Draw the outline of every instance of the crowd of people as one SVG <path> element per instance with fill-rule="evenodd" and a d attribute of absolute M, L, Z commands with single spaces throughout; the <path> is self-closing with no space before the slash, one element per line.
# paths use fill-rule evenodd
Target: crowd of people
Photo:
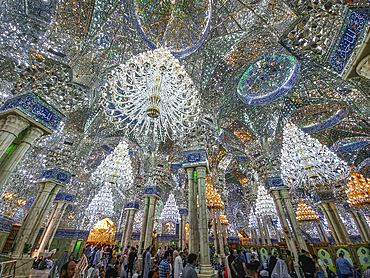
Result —
<path fill-rule="evenodd" d="M 196 269 L 197 254 L 189 253 L 187 249 L 181 250 L 173 246 L 164 247 L 157 250 L 153 247 L 145 249 L 142 255 L 142 261 L 139 267 L 137 262 L 138 258 L 138 246 L 128 246 L 119 250 L 118 246 L 100 245 L 95 246 L 91 245 L 86 248 L 84 259 L 77 260 L 68 256 L 67 251 L 58 259 L 54 265 L 46 263 L 48 259 L 35 258 L 34 267 L 38 269 L 46 267 L 52 267 L 49 277 L 72 278 L 76 272 L 78 277 L 89 278 L 181 278 L 199 278 Z M 297 277 L 296 271 L 300 272 L 302 277 L 309 278 L 370 278 L 370 268 L 362 274 L 358 266 L 352 266 L 341 252 L 335 264 L 337 269 L 335 273 L 328 267 L 324 260 L 319 258 L 315 255 L 311 255 L 303 249 L 298 259 L 299 265 L 294 265 L 294 260 L 288 250 L 284 259 L 275 252 L 269 253 L 263 264 L 260 263 L 260 258 L 256 250 L 252 248 L 244 249 L 230 251 L 224 263 L 220 259 L 215 261 L 215 273 L 218 278 L 292 278 Z"/>
<path fill-rule="evenodd" d="M 51 268 L 53 264 L 53 261 L 52 261 L 50 256 L 43 258 L 43 256 L 38 257 L 40 258 L 34 257 L 34 262 L 32 268 L 41 270 L 49 268 Z"/>
<path fill-rule="evenodd" d="M 222 278 L 224 277 L 231 278 L 243 278 L 247 277 L 258 278 L 291 278 L 298 277 L 296 272 L 299 271 L 302 277 L 309 278 L 370 278 L 370 266 L 362 275 L 360 267 L 356 265 L 352 266 L 347 259 L 344 258 L 344 253 L 340 253 L 338 258 L 335 263 L 336 269 L 334 273 L 328 266 L 323 259 L 319 258 L 315 255 L 311 255 L 305 250 L 301 250 L 301 253 L 298 259 L 298 266 L 294 267 L 294 260 L 289 251 L 287 251 L 287 255 L 284 260 L 281 256 L 280 259 L 275 251 L 273 254 L 269 253 L 265 263 L 261 264 L 257 253 L 251 249 L 244 249 L 236 251 L 231 251 L 226 261 L 225 272 Z"/>

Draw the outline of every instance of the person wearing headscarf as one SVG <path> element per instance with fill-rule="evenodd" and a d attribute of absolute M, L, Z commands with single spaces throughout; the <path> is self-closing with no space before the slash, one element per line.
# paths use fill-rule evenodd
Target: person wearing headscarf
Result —
<path fill-rule="evenodd" d="M 279 259 L 278 259 L 273 270 L 271 274 L 271 278 L 291 278 L 291 277 L 288 272 L 288 269 L 286 264 L 283 260 Z"/>
<path fill-rule="evenodd" d="M 52 267 L 50 272 L 49 274 L 49 278 L 59 278 L 62 266 L 67 262 L 69 261 L 69 256 L 67 251 L 65 251 L 59 258 Z"/>
<path fill-rule="evenodd" d="M 268 269 L 267 263 L 264 263 L 263 266 L 263 270 L 260 271 L 260 276 L 263 277 L 267 277 L 265 278 L 269 277 L 269 273 L 267 269 Z"/>

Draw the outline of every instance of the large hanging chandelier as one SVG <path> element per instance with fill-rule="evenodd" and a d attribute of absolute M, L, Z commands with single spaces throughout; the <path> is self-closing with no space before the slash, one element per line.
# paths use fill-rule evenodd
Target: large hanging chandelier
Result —
<path fill-rule="evenodd" d="M 178 223 L 180 219 L 180 216 L 178 207 L 176 204 L 176 202 L 174 194 L 170 193 L 168 198 L 165 204 L 160 217 L 161 222 L 164 223 L 170 222 L 174 223 Z"/>
<path fill-rule="evenodd" d="M 105 217 L 112 217 L 114 214 L 114 208 L 112 191 L 111 184 L 105 184 L 93 198 L 85 211 L 85 215 L 83 223 L 85 226 L 90 227 L 96 223 L 99 219 L 103 219 Z"/>
<path fill-rule="evenodd" d="M 257 217 L 273 216 L 276 215 L 276 211 L 274 202 L 272 198 L 267 192 L 267 191 L 264 186 L 259 185 L 261 186 L 258 186 L 257 197 L 255 208 L 256 208 L 256 213 Z"/>
<path fill-rule="evenodd" d="M 345 191 L 348 197 L 347 201 L 351 207 L 355 209 L 363 212 L 366 214 L 370 212 L 370 179 L 365 177 L 361 174 L 357 172 L 352 172 L 351 176 L 347 179 L 349 180 L 347 184 L 348 188 Z"/>
<path fill-rule="evenodd" d="M 251 230 L 257 229 L 258 228 L 258 224 L 256 216 L 254 212 L 253 207 L 252 207 L 250 211 L 250 213 L 248 219 L 248 225 Z"/>
<path fill-rule="evenodd" d="M 299 204 L 296 213 L 297 216 L 296 217 L 298 221 L 298 222 L 313 221 L 319 221 L 319 217 L 314 210 L 307 206 L 308 205 L 301 200 L 300 199 Z"/>
<path fill-rule="evenodd" d="M 321 144 L 318 140 L 313 138 L 301 130 L 293 124 L 287 123 L 283 132 L 283 146 L 281 160 L 281 164 L 282 178 L 285 184 L 292 187 L 302 187 L 311 192 L 316 191 L 320 192 L 329 191 L 334 182 L 338 182 L 346 178 L 350 173 L 350 168 L 345 162 L 340 159 L 326 146 Z"/>
<path fill-rule="evenodd" d="M 229 224 L 229 222 L 226 215 L 221 212 L 220 216 L 221 220 L 221 224 L 224 226 L 230 225 Z"/>
<path fill-rule="evenodd" d="M 124 192 L 129 189 L 134 185 L 134 178 L 131 164 L 131 160 L 129 156 L 129 150 L 128 145 L 125 141 L 121 141 L 112 153 L 108 155 L 104 161 L 99 165 L 95 172 L 92 173 L 92 179 L 97 182 L 100 182 L 114 184 L 121 190 Z"/>
<path fill-rule="evenodd" d="M 126 135 L 132 133 L 136 137 L 144 135 L 163 141 L 166 136 L 172 140 L 183 136 L 188 133 L 198 119 L 200 111 L 200 103 L 198 93 L 191 79 L 187 73 L 176 58 L 174 58 L 170 51 L 165 49 L 158 49 L 142 53 L 132 58 L 125 63 L 120 65 L 107 75 L 107 86 L 102 88 L 103 94 L 105 113 L 110 121 L 120 130 L 124 131 Z"/>
<path fill-rule="evenodd" d="M 223 210 L 225 207 L 224 203 L 221 199 L 221 196 L 214 187 L 211 182 L 209 177 L 207 177 L 206 180 L 206 198 L 207 208 L 210 209 L 219 209 Z"/>

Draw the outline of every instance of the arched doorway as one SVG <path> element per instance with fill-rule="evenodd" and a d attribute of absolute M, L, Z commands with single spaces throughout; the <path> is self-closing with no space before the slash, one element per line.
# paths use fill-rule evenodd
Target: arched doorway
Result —
<path fill-rule="evenodd" d="M 104 219 L 99 221 L 93 226 L 91 230 L 88 238 L 87 243 L 96 243 L 107 244 L 112 245 L 113 244 L 116 231 L 116 229 L 115 225 L 111 219 L 107 218 Z"/>

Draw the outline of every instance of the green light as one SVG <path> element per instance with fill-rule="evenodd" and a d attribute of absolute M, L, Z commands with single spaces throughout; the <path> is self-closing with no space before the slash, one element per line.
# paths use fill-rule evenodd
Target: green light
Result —
<path fill-rule="evenodd" d="M 197 181 L 197 173 L 195 170 L 193 176 L 194 183 L 198 182 Z"/>

